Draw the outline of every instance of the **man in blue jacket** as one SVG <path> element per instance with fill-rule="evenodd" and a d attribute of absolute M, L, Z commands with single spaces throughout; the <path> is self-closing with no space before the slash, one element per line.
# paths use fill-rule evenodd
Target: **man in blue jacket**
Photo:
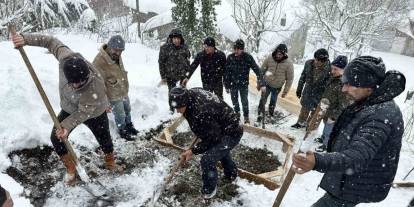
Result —
<path fill-rule="evenodd" d="M 200 88 L 188 89 L 177 87 L 171 90 L 170 95 L 170 105 L 185 117 L 193 133 L 202 141 L 180 155 L 187 161 L 191 158 L 193 154 L 203 154 L 200 161 L 201 165 L 203 183 L 202 192 L 204 199 L 210 199 L 216 194 L 217 188 L 217 179 L 218 175 L 216 165 L 219 160 L 224 168 L 224 177 L 223 181 L 230 182 L 237 178 L 237 168 L 231 157 L 230 152 L 240 141 L 243 134 L 243 129 L 239 122 L 240 122 L 239 116 L 234 112 L 232 108 L 216 95 Z"/>
<path fill-rule="evenodd" d="M 342 91 L 356 102 L 346 108 L 335 123 L 327 148 L 327 153 L 317 153 L 309 152 L 304 156 L 296 154 L 293 157 L 293 163 L 296 167 L 295 171 L 300 174 L 313 170 L 325 173 L 320 185 L 327 193 L 315 203 L 312 207 L 343 207 L 354 206 L 360 203 L 379 202 L 385 199 L 389 191 L 397 170 L 404 127 L 401 111 L 393 99 L 404 91 L 406 81 L 404 75 L 396 71 L 385 72 L 385 66 L 381 59 L 368 56 L 362 56 L 355 59 L 345 68 L 342 80 L 344 84 Z"/>

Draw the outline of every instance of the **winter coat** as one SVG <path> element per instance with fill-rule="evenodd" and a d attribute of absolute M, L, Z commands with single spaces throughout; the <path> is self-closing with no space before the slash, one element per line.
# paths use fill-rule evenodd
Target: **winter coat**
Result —
<path fill-rule="evenodd" d="M 294 75 L 293 63 L 289 59 L 285 59 L 279 63 L 274 59 L 272 55 L 271 55 L 265 59 L 263 63 L 261 68 L 263 72 L 263 77 L 266 84 L 267 85 L 273 88 L 281 89 L 284 84 L 286 84 L 284 88 L 283 93 L 288 93 L 291 87 L 293 81 Z"/>
<path fill-rule="evenodd" d="M 325 90 L 321 98 L 325 98 L 329 100 L 329 106 L 326 112 L 325 117 L 326 118 L 328 118 L 332 120 L 337 120 L 339 116 L 342 112 L 351 102 L 347 97 L 345 93 L 342 92 L 342 90 L 343 84 L 341 80 L 341 76 L 337 77 L 331 77 L 329 80 Z"/>
<path fill-rule="evenodd" d="M 104 79 L 107 90 L 107 95 L 110 101 L 114 101 L 121 100 L 128 95 L 129 86 L 127 74 L 128 73 L 124 68 L 123 62 L 121 57 L 119 57 L 119 63 L 118 63 L 111 59 L 111 58 L 107 51 L 107 46 L 105 43 L 100 49 L 98 53 L 93 62 L 93 64 L 100 72 Z"/>
<path fill-rule="evenodd" d="M 222 137 L 227 135 L 236 139 L 240 139 L 243 133 L 243 129 L 240 123 L 240 118 L 233 110 L 233 109 L 217 96 L 212 93 L 200 88 L 194 88 L 189 90 L 189 99 L 185 113 L 183 115 L 186 119 L 191 129 L 194 133 L 201 141 L 192 148 L 192 152 L 195 154 L 200 154 L 205 152 L 213 146 L 221 142 Z"/>
<path fill-rule="evenodd" d="M 329 61 L 323 67 L 323 69 L 316 69 L 314 65 L 314 59 L 308 60 L 305 64 L 304 69 L 299 80 L 298 87 L 296 93 L 301 95 L 301 106 L 310 111 L 315 109 L 319 103 L 322 95 L 324 91 L 330 76 L 330 71 L 331 69 Z"/>
<path fill-rule="evenodd" d="M 211 85 L 222 84 L 223 80 L 223 73 L 226 62 L 226 58 L 225 54 L 221 51 L 220 50 L 216 50 L 212 55 L 209 55 L 204 51 L 198 53 L 193 61 L 190 66 L 190 73 L 189 73 L 188 77 L 189 79 L 200 64 L 201 70 L 201 78 L 203 85 Z"/>
<path fill-rule="evenodd" d="M 257 77 L 257 82 L 259 85 L 263 85 L 262 79 L 262 75 L 259 67 L 256 63 L 254 59 L 249 53 L 243 52 L 240 56 L 236 56 L 234 53 L 229 55 L 227 59 L 226 66 L 224 72 L 224 84 L 227 89 L 235 89 L 240 88 L 247 87 L 249 83 L 249 78 L 250 68 L 254 71 Z"/>
<path fill-rule="evenodd" d="M 405 77 L 398 71 L 387 72 L 384 82 L 364 101 L 355 103 L 346 108 L 337 121 L 331 134 L 327 149 L 328 153 L 315 153 L 315 170 L 325 173 L 322 179 L 320 186 L 329 193 L 338 198 L 349 201 L 358 203 L 365 202 L 378 202 L 386 198 L 397 170 L 404 126 L 402 115 L 398 105 L 392 100 L 397 96 L 403 92 L 405 88 Z"/>
<path fill-rule="evenodd" d="M 48 49 L 57 59 L 59 62 L 59 83 L 60 103 L 62 110 L 63 110 L 71 115 L 61 122 L 62 127 L 70 131 L 78 125 L 91 118 L 95 118 L 103 114 L 109 105 L 108 99 L 106 94 L 106 90 L 103 78 L 97 69 L 92 64 L 85 60 L 89 67 L 90 73 L 87 81 L 81 88 L 75 89 L 69 85 L 63 71 L 63 64 L 65 60 L 74 56 L 80 58 L 84 58 L 79 54 L 74 52 L 56 38 L 50 36 L 29 34 L 25 34 L 23 35 L 26 45 L 44 47 Z"/>
<path fill-rule="evenodd" d="M 187 76 L 187 74 L 190 70 L 190 62 L 189 60 L 191 56 L 189 49 L 185 43 L 183 38 L 181 38 L 181 46 L 175 46 L 172 42 L 172 38 L 167 38 L 167 42 L 161 46 L 159 54 L 159 68 L 160 74 L 162 79 L 167 79 L 176 81 L 185 79 Z"/>

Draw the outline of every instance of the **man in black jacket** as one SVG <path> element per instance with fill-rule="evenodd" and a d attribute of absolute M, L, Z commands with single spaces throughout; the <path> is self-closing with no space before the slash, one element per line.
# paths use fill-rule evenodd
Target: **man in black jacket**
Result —
<path fill-rule="evenodd" d="M 243 50 L 245 46 L 243 40 L 240 39 L 235 42 L 234 47 L 234 52 L 228 56 L 224 73 L 224 81 L 226 92 L 231 94 L 231 99 L 236 113 L 239 113 L 240 111 L 238 96 L 240 92 L 241 101 L 243 109 L 244 123 L 250 123 L 249 116 L 248 91 L 250 68 L 254 71 L 257 77 L 257 88 L 264 92 L 266 89 L 265 85 L 262 80 L 262 75 L 259 67 L 256 63 L 253 57 L 248 53 Z"/>
<path fill-rule="evenodd" d="M 193 61 L 190 66 L 190 71 L 187 78 L 184 83 L 186 84 L 187 81 L 192 75 L 200 64 L 201 70 L 201 78 L 204 89 L 211 92 L 215 94 L 222 99 L 223 97 L 223 73 L 226 62 L 226 57 L 224 53 L 215 47 L 215 40 L 211 37 L 207 37 L 204 41 L 204 50 L 198 53 Z"/>
<path fill-rule="evenodd" d="M 237 168 L 231 157 L 230 152 L 239 142 L 243 134 L 243 129 L 239 122 L 239 116 L 221 99 L 212 93 L 199 88 L 188 89 L 177 87 L 170 91 L 170 105 L 185 117 L 191 129 L 194 133 L 201 141 L 192 148 L 184 152 L 181 156 L 187 161 L 190 159 L 193 154 L 203 154 L 201 161 L 203 185 L 202 190 L 203 198 L 208 199 L 214 197 L 217 189 L 217 172 L 216 165 L 219 160 L 224 168 L 224 180 L 233 181 L 237 176 Z"/>
<path fill-rule="evenodd" d="M 388 194 L 398 166 L 402 137 L 404 130 L 404 125 L 401 111 L 393 99 L 405 90 L 405 76 L 397 71 L 389 71 L 385 74 L 385 66 L 381 59 L 368 56 L 362 56 L 355 59 L 345 68 L 342 80 L 344 84 L 342 90 L 356 102 L 348 106 L 336 121 L 328 143 L 327 153 L 318 153 L 308 152 L 305 156 L 294 154 L 293 163 L 296 167 L 295 171 L 300 174 L 313 170 L 325 173 L 320 185 L 327 193 L 315 203 L 312 207 L 349 206 L 354 206 L 360 203 L 379 202 L 385 199 Z"/>

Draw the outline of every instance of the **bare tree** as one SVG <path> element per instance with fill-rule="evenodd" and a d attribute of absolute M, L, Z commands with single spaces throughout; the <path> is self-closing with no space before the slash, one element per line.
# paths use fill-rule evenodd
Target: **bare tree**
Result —
<path fill-rule="evenodd" d="M 371 41 L 379 37 L 387 30 L 395 28 L 407 14 L 408 0 L 304 0 L 304 4 L 309 12 L 307 17 L 309 21 L 310 30 L 308 34 L 311 37 L 307 40 L 317 47 L 324 47 L 336 53 L 348 54 L 348 56 L 359 55 L 366 50 L 369 50 Z"/>
<path fill-rule="evenodd" d="M 284 0 L 233 0 L 233 16 L 244 38 L 246 39 L 247 45 L 252 51 L 257 52 L 259 51 L 260 46 L 263 36 L 266 32 L 277 32 L 282 30 L 277 23 L 284 14 L 282 11 Z"/>

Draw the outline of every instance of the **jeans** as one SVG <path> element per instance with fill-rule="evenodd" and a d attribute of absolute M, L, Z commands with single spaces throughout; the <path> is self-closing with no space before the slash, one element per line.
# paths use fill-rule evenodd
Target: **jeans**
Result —
<path fill-rule="evenodd" d="M 230 89 L 230 93 L 232 102 L 234 107 L 234 111 L 237 113 L 240 113 L 240 108 L 238 98 L 239 93 L 240 93 L 241 101 L 243 109 L 243 113 L 244 117 L 248 117 L 249 113 L 248 94 L 248 86 L 244 86 L 246 87 L 238 88 L 234 88 Z"/>
<path fill-rule="evenodd" d="M 333 196 L 328 193 L 325 193 L 325 195 L 319 199 L 316 203 L 315 203 L 310 207 L 353 207 L 357 205 L 359 203 L 354 203 L 349 201 L 341 200 L 340 199 Z"/>
<path fill-rule="evenodd" d="M 222 141 L 218 144 L 212 147 L 207 151 L 203 155 L 200 162 L 201 163 L 202 173 L 203 186 L 202 191 L 203 194 L 208 194 L 212 192 L 216 188 L 217 184 L 218 176 L 216 165 L 219 160 L 222 165 L 224 171 L 224 175 L 229 178 L 237 176 L 237 168 L 231 157 L 230 152 L 240 141 L 241 137 L 223 136 Z"/>
<path fill-rule="evenodd" d="M 112 140 L 110 135 L 108 119 L 106 111 L 103 114 L 95 118 L 92 118 L 85 121 L 84 124 L 91 130 L 99 144 L 102 150 L 106 154 L 113 153 L 113 145 Z M 57 154 L 60 156 L 67 154 L 68 152 L 63 142 L 59 139 L 57 137 L 55 133 L 57 128 L 53 127 L 50 138 L 52 142 L 54 148 Z M 70 114 L 62 110 L 57 117 L 60 122 L 67 118 Z"/>
<path fill-rule="evenodd" d="M 211 92 L 215 94 L 220 98 L 223 99 L 223 83 L 221 82 L 217 82 L 219 83 L 203 83 L 203 89 Z"/>
<path fill-rule="evenodd" d="M 335 123 L 336 122 L 330 123 L 327 122 L 329 121 L 326 121 L 324 127 L 322 136 L 323 142 L 324 145 L 327 146 L 330 136 L 331 133 L 334 125 Z"/>
<path fill-rule="evenodd" d="M 259 114 L 265 111 L 265 105 L 267 101 L 269 95 L 271 95 L 269 106 L 269 111 L 272 115 L 277 101 L 277 97 L 281 89 L 282 88 L 274 88 L 267 85 L 266 88 L 266 92 L 264 93 L 262 93 L 261 98 L 259 104 L 258 110 Z"/>
<path fill-rule="evenodd" d="M 126 125 L 132 123 L 131 118 L 131 112 L 130 101 L 128 95 L 121 100 L 115 101 L 110 101 L 110 102 L 115 119 L 115 122 L 119 130 L 124 129 Z"/>

